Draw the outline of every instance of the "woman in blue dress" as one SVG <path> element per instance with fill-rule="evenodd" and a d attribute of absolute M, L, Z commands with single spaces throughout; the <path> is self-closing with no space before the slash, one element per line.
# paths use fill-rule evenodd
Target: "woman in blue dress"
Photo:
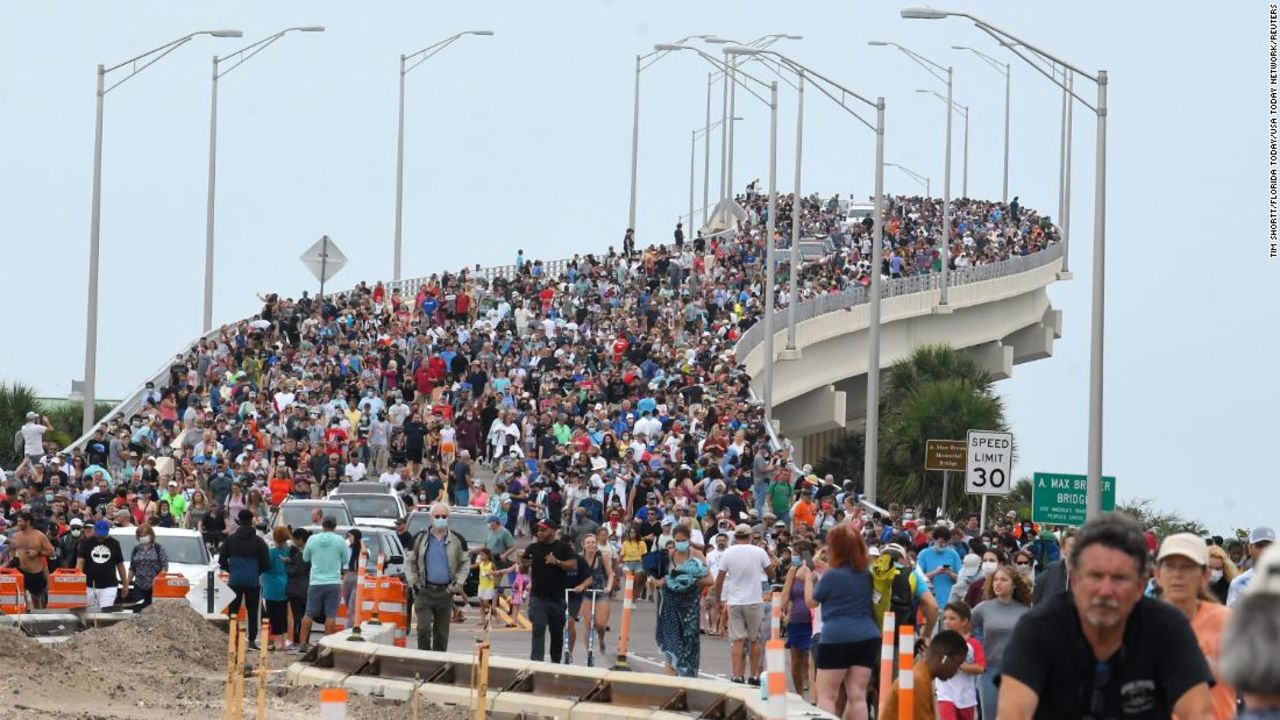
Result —
<path fill-rule="evenodd" d="M 673 546 L 664 562 L 666 572 L 655 582 L 661 594 L 656 629 L 656 640 L 666 662 L 667 673 L 683 677 L 697 677 L 700 663 L 700 645 L 699 602 L 703 588 L 713 583 L 701 554 L 690 547 L 690 533 L 687 527 L 680 525 L 673 532 Z"/>

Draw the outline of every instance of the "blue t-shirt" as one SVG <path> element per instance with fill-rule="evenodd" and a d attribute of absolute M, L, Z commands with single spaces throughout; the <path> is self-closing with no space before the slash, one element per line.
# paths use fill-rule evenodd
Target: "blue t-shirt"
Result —
<path fill-rule="evenodd" d="M 949 566 L 952 571 L 958 574 L 962 565 L 962 559 L 957 551 L 949 546 L 940 551 L 932 545 L 918 553 L 917 562 L 920 569 L 927 574 L 942 566 Z M 939 604 L 944 605 L 948 602 L 955 581 L 948 574 L 940 573 L 932 578 L 933 593 Z"/>
<path fill-rule="evenodd" d="M 880 637 L 880 629 L 873 618 L 872 592 L 873 585 L 870 573 L 845 566 L 828 571 L 822 576 L 814 590 L 813 598 L 821 604 L 822 624 L 821 644 L 858 642 Z"/>

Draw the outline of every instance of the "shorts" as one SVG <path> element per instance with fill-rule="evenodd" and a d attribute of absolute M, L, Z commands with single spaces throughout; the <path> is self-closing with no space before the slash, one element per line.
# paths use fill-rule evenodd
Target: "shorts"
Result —
<path fill-rule="evenodd" d="M 810 656 L 813 662 L 813 667 L 816 667 L 816 661 L 818 650 L 820 646 L 821 632 L 811 635 L 809 650 Z"/>
<path fill-rule="evenodd" d="M 494 600 L 496 594 L 496 590 L 492 588 L 488 589 L 478 591 L 478 596 L 480 600 L 490 601 Z"/>
<path fill-rule="evenodd" d="M 29 573 L 22 570 L 22 575 L 24 579 L 25 589 L 33 598 L 46 596 L 48 588 L 48 581 L 44 571 Z"/>
<path fill-rule="evenodd" d="M 788 623 L 786 627 L 786 635 L 787 647 L 800 651 L 810 651 L 812 635 L 812 623 Z"/>
<path fill-rule="evenodd" d="M 730 641 L 747 640 L 751 642 L 756 642 L 760 640 L 764 614 L 763 604 L 755 604 L 751 605 L 729 605 L 729 637 Z"/>
<path fill-rule="evenodd" d="M 585 597 L 585 593 L 578 593 L 570 592 L 568 595 L 568 603 L 567 605 L 569 618 L 575 621 L 580 619 L 580 613 L 582 604 Z"/>
<path fill-rule="evenodd" d="M 975 720 L 976 714 L 976 706 L 972 706 L 964 708 L 959 708 L 949 701 L 938 701 L 937 708 L 938 718 L 941 720 Z"/>
<path fill-rule="evenodd" d="M 819 643 L 816 659 L 816 668 L 820 670 L 844 670 L 854 666 L 874 669 L 878 664 L 880 657 L 882 638 L 874 637 L 866 640 L 847 643 Z"/>
<path fill-rule="evenodd" d="M 305 615 L 317 621 L 327 618 L 336 618 L 340 598 L 341 584 L 325 584 L 317 585 L 313 584 L 308 587 Z"/>

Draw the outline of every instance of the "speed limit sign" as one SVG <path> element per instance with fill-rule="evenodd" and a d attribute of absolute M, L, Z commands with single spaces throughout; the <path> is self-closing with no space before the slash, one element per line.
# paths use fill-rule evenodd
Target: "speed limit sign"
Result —
<path fill-rule="evenodd" d="M 1005 432 L 978 430 L 969 430 L 967 434 L 966 491 L 970 494 L 997 495 L 1008 495 L 1011 491 L 1013 437 L 1011 433 Z"/>

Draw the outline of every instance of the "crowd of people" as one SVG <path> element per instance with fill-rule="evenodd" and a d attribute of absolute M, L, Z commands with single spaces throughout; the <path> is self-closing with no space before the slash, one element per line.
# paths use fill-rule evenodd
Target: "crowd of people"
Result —
<path fill-rule="evenodd" d="M 259 536 L 285 498 L 319 498 L 344 481 L 377 479 L 432 515 L 432 526 L 415 537 L 401 529 L 420 648 L 446 649 L 455 599 L 474 564 L 484 604 L 505 590 L 533 623 L 531 657 L 570 663 L 581 633 L 605 652 L 609 604 L 627 573 L 635 577 L 637 599 L 658 602 L 657 643 L 672 674 L 697 676 L 703 636 L 728 637 L 733 681 L 759 685 L 771 592 L 782 599 L 793 687 L 827 710 L 858 719 L 882 701 L 874 693 L 883 614 L 918 626 L 917 711 L 945 716 L 1020 717 L 1193 717 L 1205 702 L 1222 718 L 1233 690 L 1214 680 L 1203 657 L 1228 651 L 1226 605 L 1255 603 L 1246 587 L 1270 587 L 1256 559 L 1274 536 L 1257 528 L 1245 560 L 1227 544 L 1154 537 L 1113 518 L 1064 536 L 1014 516 L 981 531 L 975 516 L 935 524 L 896 504 L 879 513 L 861 503 L 855 483 L 796 469 L 786 438 L 772 443 L 733 347 L 763 308 L 766 197 L 751 193 L 739 198 L 749 217 L 732 233 L 640 247 L 629 230 L 621 250 L 575 256 L 556 277 L 519 251 L 509 272 L 488 275 L 470 269 L 430 276 L 410 293 L 362 283 L 351 292 L 295 299 L 267 295 L 257 316 L 222 328 L 174 358 L 167 377 L 146 387 L 143 406 L 98 428 L 86 442 L 68 450 L 49 443 L 47 421 L 35 415 L 18 432 L 25 461 L 5 478 L 0 515 L 20 528 L 6 550 L 35 589 L 43 566 L 95 569 L 91 589 L 141 587 L 162 558 L 145 556 L 128 578 L 119 548 L 100 550 L 112 527 L 188 528 L 202 532 L 232 576 L 237 602 L 266 605 L 273 626 L 295 602 L 293 641 L 304 648 L 314 621 L 331 628 L 360 537 L 334 534 L 332 518 L 315 517 L 323 532 Z M 1015 202 L 955 201 L 948 255 L 952 268 L 988 264 L 1042 250 L 1058 240 L 1056 227 Z M 846 224 L 839 200 L 802 197 L 802 233 L 830 237 L 836 252 L 799 268 L 799 301 L 869 283 L 872 221 Z M 896 196 L 885 209 L 885 279 L 935 272 L 942 268 L 940 201 Z M 450 504 L 482 508 L 491 529 L 483 548 L 466 548 L 449 528 Z M 1236 690 L 1275 704 L 1255 666 L 1220 663 L 1214 672 L 1237 672 Z M 793 197 L 778 202 L 778 239 L 787 242 Z M 772 286 L 780 308 L 790 302 L 784 269 Z M 599 600 L 594 627 L 585 627 L 582 604 Z M 1154 555 L 1155 576 L 1149 588 L 1143 579 Z M 1160 647 L 1178 651 L 1176 668 Z"/>

